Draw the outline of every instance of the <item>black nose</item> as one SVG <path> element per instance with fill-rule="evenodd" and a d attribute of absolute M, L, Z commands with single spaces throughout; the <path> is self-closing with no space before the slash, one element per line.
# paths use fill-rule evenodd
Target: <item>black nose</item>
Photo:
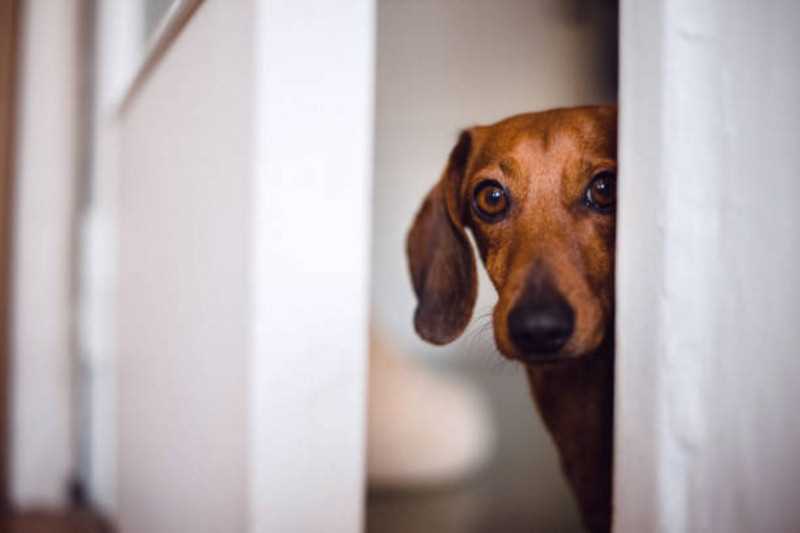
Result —
<path fill-rule="evenodd" d="M 544 358 L 558 351 L 566 344 L 573 332 L 574 326 L 574 311 L 561 295 L 551 289 L 515 305 L 508 317 L 508 326 L 510 338 L 518 349 L 531 359 Z"/>

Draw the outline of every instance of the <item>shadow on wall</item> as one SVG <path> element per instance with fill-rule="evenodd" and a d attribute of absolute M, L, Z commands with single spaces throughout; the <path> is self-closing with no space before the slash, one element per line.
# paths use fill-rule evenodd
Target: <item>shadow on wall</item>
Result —
<path fill-rule="evenodd" d="M 406 2 L 378 1 L 378 30 L 375 169 L 372 259 L 372 319 L 395 349 L 431 364 L 435 372 L 467 378 L 488 397 L 498 438 L 492 463 L 467 483 L 415 493 L 371 492 L 368 503 L 367 528 L 374 532 L 413 531 L 472 532 L 495 531 L 529 531 L 533 527 L 549 531 L 580 531 L 578 513 L 560 472 L 556 452 L 535 411 L 522 369 L 501 359 L 495 350 L 488 318 L 496 296 L 482 268 L 475 317 L 465 336 L 448 346 L 436 349 L 417 338 L 411 323 L 415 302 L 408 276 L 404 250 L 406 232 L 422 199 L 438 178 L 460 129 L 474 124 L 492 122 L 512 114 L 564 106 L 615 101 L 617 73 L 617 7 L 614 1 L 505 0 L 497 3 L 478 0 L 433 0 Z"/>

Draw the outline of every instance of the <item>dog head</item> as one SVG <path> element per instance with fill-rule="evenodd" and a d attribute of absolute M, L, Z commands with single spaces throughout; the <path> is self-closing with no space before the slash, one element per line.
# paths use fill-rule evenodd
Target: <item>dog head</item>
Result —
<path fill-rule="evenodd" d="M 616 109 L 612 107 L 581 107 L 518 115 L 489 126 L 476 126 L 461 133 L 440 179 L 427 196 L 408 235 L 407 251 L 413 285 L 418 301 L 414 324 L 421 337 L 435 344 L 446 344 L 460 335 L 470 321 L 477 294 L 476 260 L 466 232 L 470 230 L 499 299 L 493 311 L 494 338 L 500 351 L 511 358 L 532 362 L 581 357 L 595 351 L 609 334 L 613 320 L 616 177 Z"/>

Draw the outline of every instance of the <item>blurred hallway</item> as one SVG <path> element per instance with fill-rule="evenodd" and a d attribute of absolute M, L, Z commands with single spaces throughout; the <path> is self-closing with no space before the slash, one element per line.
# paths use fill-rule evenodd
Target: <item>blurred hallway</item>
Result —
<path fill-rule="evenodd" d="M 447 369 L 475 382 L 489 399 L 497 433 L 496 453 L 493 459 L 477 476 L 463 483 L 416 491 L 369 492 L 367 503 L 367 532 L 374 533 L 436 532 L 441 533 L 527 533 L 537 531 L 573 533 L 582 531 L 577 510 L 561 474 L 555 450 L 531 402 L 526 376 L 521 366 L 493 361 L 497 354 L 487 353 L 485 358 L 470 357 L 458 363 L 455 369 Z"/>

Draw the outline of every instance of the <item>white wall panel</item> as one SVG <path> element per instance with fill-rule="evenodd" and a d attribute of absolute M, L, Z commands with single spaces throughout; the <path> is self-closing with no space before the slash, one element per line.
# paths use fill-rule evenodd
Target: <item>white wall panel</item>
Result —
<path fill-rule="evenodd" d="M 90 502 L 107 516 L 115 516 L 117 500 L 116 476 L 117 472 L 117 390 L 116 314 L 118 243 L 117 227 L 120 165 L 118 116 L 119 104 L 140 58 L 141 40 L 140 6 L 133 2 L 96 2 L 95 7 L 95 36 L 93 55 L 92 100 L 91 161 L 91 184 L 88 205 L 81 221 L 80 353 L 85 368 L 84 395 L 84 461 L 82 475 Z"/>
<path fill-rule="evenodd" d="M 256 165 L 251 203 L 254 231 L 251 242 L 255 258 L 252 310 L 255 325 L 251 376 L 250 521 L 251 531 L 341 532 L 361 530 L 363 513 L 367 334 L 369 209 L 371 170 L 374 34 L 374 1 L 326 2 L 314 1 L 257 3 L 256 15 Z"/>
<path fill-rule="evenodd" d="M 73 278 L 75 195 L 77 163 L 77 114 L 79 72 L 78 38 L 80 2 L 52 2 L 48 0 L 32 0 L 24 3 L 21 37 L 17 154 L 17 169 L 15 182 L 12 335 L 12 363 L 11 494 L 13 503 L 19 506 L 59 506 L 66 501 L 68 479 L 74 474 L 75 462 L 74 400 L 72 381 L 75 375 L 73 324 L 74 314 Z"/>
<path fill-rule="evenodd" d="M 800 527 L 796 493 L 800 480 L 800 418 L 796 413 L 800 398 L 800 274 L 800 213 L 795 205 L 800 194 L 800 174 L 796 160 L 800 135 L 800 62 L 796 61 L 800 43 L 800 9 L 790 1 L 623 2 L 621 32 L 621 207 L 618 240 L 618 375 L 615 501 L 617 531 L 793 531 Z"/>
<path fill-rule="evenodd" d="M 117 209 L 119 245 L 117 314 L 118 430 L 118 523 L 123 533 L 209 532 L 245 531 L 247 519 L 247 438 L 249 334 L 250 226 L 252 47 L 251 6 L 246 2 L 208 1 L 199 8 L 128 101 L 119 122 L 120 178 Z"/>
<path fill-rule="evenodd" d="M 123 532 L 356 531 L 362 529 L 366 385 L 368 254 L 374 42 L 373 3 L 205 1 L 145 78 L 141 79 L 122 109 L 119 136 L 121 177 L 118 207 L 119 283 L 117 302 L 119 523 Z"/>

